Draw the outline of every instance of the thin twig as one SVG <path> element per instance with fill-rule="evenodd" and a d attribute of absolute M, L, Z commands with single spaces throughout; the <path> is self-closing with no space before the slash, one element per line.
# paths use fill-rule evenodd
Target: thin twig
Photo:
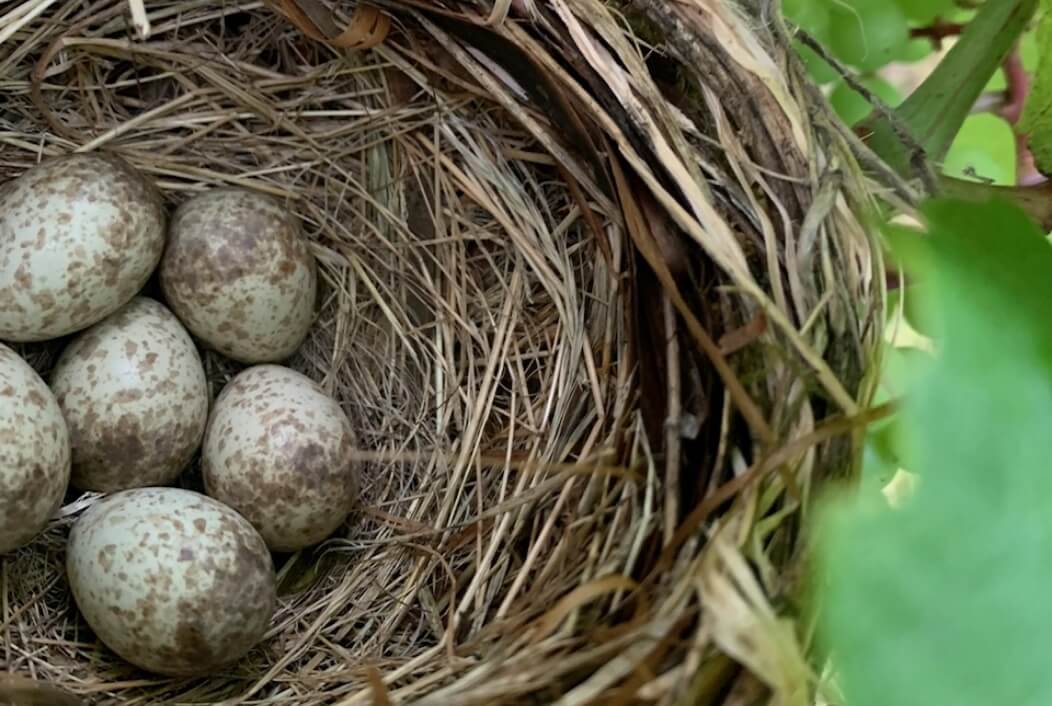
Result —
<path fill-rule="evenodd" d="M 802 29 L 797 28 L 795 35 L 798 40 L 813 51 L 836 71 L 850 88 L 861 95 L 873 107 L 874 111 L 890 125 L 896 137 L 910 152 L 910 163 L 928 194 L 935 194 L 938 190 L 938 179 L 935 171 L 925 155 L 924 149 L 913 136 L 908 126 L 881 98 L 871 91 L 856 78 L 853 71 L 829 53 L 821 43 Z"/>

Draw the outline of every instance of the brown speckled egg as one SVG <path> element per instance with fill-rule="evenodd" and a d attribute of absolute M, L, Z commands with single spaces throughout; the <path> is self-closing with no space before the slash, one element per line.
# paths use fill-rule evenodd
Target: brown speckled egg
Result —
<path fill-rule="evenodd" d="M 245 190 L 226 188 L 201 193 L 181 205 L 174 215 L 169 232 L 169 242 L 160 269 L 161 283 L 168 303 L 192 333 L 206 345 L 234 359 L 246 363 L 275 362 L 289 357 L 303 342 L 312 323 L 317 286 L 317 267 L 296 219 L 272 197 Z"/>
<path fill-rule="evenodd" d="M 246 520 L 229 508 L 199 493 L 175 488 L 141 488 L 114 493 L 93 504 L 71 529 L 67 551 L 67 573 L 75 602 L 97 637 L 120 657 L 145 670 L 165 675 L 184 676 L 210 674 L 244 656 L 264 636 L 276 607 L 276 584 L 271 557 L 261 537 Z"/>
<path fill-rule="evenodd" d="M 29 542 L 44 529 L 62 503 L 70 478 L 70 442 L 67 427 L 53 394 L 35 371 L 11 349 L 0 343 L 0 554 L 4 554 Z"/>
<path fill-rule="evenodd" d="M 204 481 L 208 494 L 238 510 L 260 531 L 271 550 L 288 552 L 315 544 L 330 536 L 346 520 L 356 500 L 357 485 L 350 455 L 355 439 L 348 419 L 337 402 L 308 377 L 285 367 L 262 364 L 248 369 L 236 376 L 219 395 L 210 418 L 202 452 Z"/>
<path fill-rule="evenodd" d="M 0 189 L 0 339 L 11 341 L 39 341 L 63 336 L 96 323 L 128 302 L 144 285 L 159 262 L 164 246 L 164 213 L 159 194 L 141 173 L 116 156 L 87 152 L 50 159 L 30 169 Z"/>
<path fill-rule="evenodd" d="M 202 440 L 208 416 L 209 394 L 203 364 L 191 338 L 175 316 L 159 302 L 138 296 L 121 310 L 77 336 L 62 354 L 52 374 L 51 387 L 61 407 L 71 433 L 73 452 L 72 484 L 80 489 L 104 492 L 169 483 L 190 463 Z"/>

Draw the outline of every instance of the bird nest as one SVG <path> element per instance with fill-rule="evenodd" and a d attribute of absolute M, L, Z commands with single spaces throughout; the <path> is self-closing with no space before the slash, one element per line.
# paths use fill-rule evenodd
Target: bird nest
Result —
<path fill-rule="evenodd" d="M 45 535 L 0 562 L 0 664 L 10 674 L 60 688 L 83 704 L 622 704 L 811 703 L 822 686 L 802 590 L 807 573 L 807 517 L 817 488 L 857 467 L 859 415 L 872 394 L 866 374 L 878 349 L 885 282 L 878 243 L 862 216 L 879 190 L 859 166 L 864 149 L 832 115 L 794 57 L 775 3 L 759 0 L 662 3 L 589 0 L 388 0 L 368 8 L 351 2 L 224 0 L 30 0 L 5 6 L 0 29 L 0 179 L 14 177 L 42 158 L 81 149 L 117 152 L 155 180 L 171 208 L 203 188 L 232 184 L 276 196 L 301 219 L 319 262 L 323 294 L 312 336 L 290 364 L 318 381 L 341 402 L 356 429 L 363 499 L 343 530 L 313 551 L 275 557 L 282 597 L 269 634 L 245 659 L 208 679 L 162 679 L 130 667 L 97 642 L 71 602 L 62 564 L 69 525 L 96 497 L 72 494 Z M 232 363 L 211 352 L 204 359 L 215 392 L 238 370 Z M 19 347 L 45 375 L 61 343 Z M 7 691 L 28 694 L 33 688 L 8 680 Z M 180 482 L 200 487 L 193 468 Z"/>

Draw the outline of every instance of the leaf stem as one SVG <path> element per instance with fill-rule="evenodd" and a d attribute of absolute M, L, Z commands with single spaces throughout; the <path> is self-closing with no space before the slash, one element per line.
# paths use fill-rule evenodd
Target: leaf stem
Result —
<path fill-rule="evenodd" d="M 963 31 L 959 39 L 927 79 L 895 111 L 930 160 L 941 162 L 990 78 L 1008 55 L 1036 10 L 1039 0 L 993 0 L 983 4 L 979 12 Z M 868 142 L 872 148 L 902 174 L 907 173 L 917 158 L 897 134 L 894 126 L 881 115 L 872 117 Z"/>

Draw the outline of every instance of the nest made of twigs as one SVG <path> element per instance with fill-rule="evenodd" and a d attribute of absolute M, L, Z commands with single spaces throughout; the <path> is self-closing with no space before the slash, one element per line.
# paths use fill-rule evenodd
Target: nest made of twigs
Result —
<path fill-rule="evenodd" d="M 597 0 L 392 1 L 379 4 L 388 26 L 373 30 L 369 51 L 344 50 L 317 18 L 322 11 L 337 30 L 353 21 L 355 5 L 244 0 L 163 0 L 126 6 L 122 0 L 29 0 L 0 10 L 0 178 L 13 177 L 43 157 L 79 149 L 116 151 L 157 181 L 171 207 L 199 189 L 231 183 L 275 195 L 301 218 L 319 261 L 325 294 L 312 336 L 292 363 L 340 399 L 359 435 L 363 501 L 343 532 L 313 552 L 277 558 L 284 597 L 266 640 L 228 672 L 208 679 L 164 680 L 135 670 L 99 645 L 71 603 L 62 568 L 67 527 L 92 498 L 74 496 L 39 541 L 0 561 L 0 661 L 5 671 L 60 687 L 86 703 L 463 704 L 619 704 L 812 703 L 821 683 L 809 661 L 810 627 L 798 604 L 806 557 L 804 523 L 814 488 L 830 477 L 850 474 L 856 459 L 852 418 L 870 397 L 864 373 L 878 348 L 884 279 L 876 240 L 859 219 L 874 188 L 858 168 L 851 134 L 833 118 L 789 51 L 787 34 L 772 3 L 732 5 L 721 0 L 622 4 Z M 216 390 L 238 369 L 216 354 L 205 359 Z M 43 373 L 54 358 L 55 344 L 21 348 Z"/>

